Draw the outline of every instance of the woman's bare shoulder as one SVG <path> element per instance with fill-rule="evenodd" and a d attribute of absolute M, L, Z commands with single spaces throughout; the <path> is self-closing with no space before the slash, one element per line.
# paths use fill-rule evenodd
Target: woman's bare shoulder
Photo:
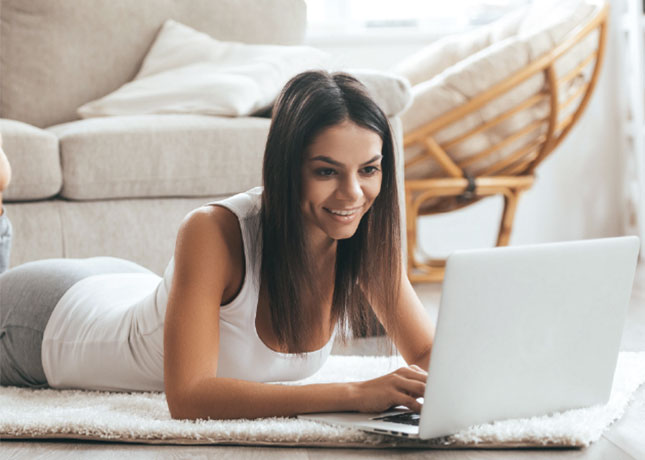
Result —
<path fill-rule="evenodd" d="M 211 205 L 205 205 L 195 209 L 186 215 L 180 226 L 179 232 L 179 236 L 186 236 L 212 242 L 214 247 L 218 243 L 223 243 L 227 246 L 237 247 L 241 239 L 241 232 L 239 220 L 233 212 L 223 206 Z"/>
<path fill-rule="evenodd" d="M 206 205 L 195 209 L 188 214 L 182 222 L 179 229 L 175 251 L 175 265 L 179 264 L 185 267 L 187 272 L 193 272 L 200 271 L 202 275 L 209 274 L 214 275 L 216 271 L 219 279 L 224 279 L 226 287 L 224 298 L 229 290 L 237 291 L 237 285 L 243 277 L 244 263 L 244 256 L 240 224 L 236 215 L 226 208 L 221 206 Z"/>

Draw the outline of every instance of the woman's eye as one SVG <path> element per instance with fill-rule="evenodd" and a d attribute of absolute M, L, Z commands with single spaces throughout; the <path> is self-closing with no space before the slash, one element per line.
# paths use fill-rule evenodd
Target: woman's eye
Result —
<path fill-rule="evenodd" d="M 372 175 L 379 171 L 379 168 L 374 166 L 368 166 L 363 169 L 363 172 L 368 175 Z"/>
<path fill-rule="evenodd" d="M 319 176 L 327 177 L 332 175 L 336 173 L 335 172 L 333 169 L 327 168 L 316 169 L 316 174 Z"/>

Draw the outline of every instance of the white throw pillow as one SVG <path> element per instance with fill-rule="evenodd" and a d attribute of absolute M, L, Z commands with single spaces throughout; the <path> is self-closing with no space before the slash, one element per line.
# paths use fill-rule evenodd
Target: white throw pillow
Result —
<path fill-rule="evenodd" d="M 412 93 L 409 81 L 404 77 L 388 72 L 371 69 L 364 68 L 360 69 L 344 69 L 343 72 L 350 74 L 359 80 L 367 89 L 370 96 L 386 115 L 386 116 L 391 117 L 395 116 L 406 110 L 412 102 Z"/>
<path fill-rule="evenodd" d="M 79 116 L 83 118 L 117 115 L 181 113 L 227 116 L 246 116 L 270 106 L 288 80 L 302 71 L 327 68 L 330 61 L 329 54 L 311 47 L 302 46 L 257 45 L 220 41 L 172 20 L 166 20 L 134 80 L 102 98 L 85 104 L 78 109 Z"/>

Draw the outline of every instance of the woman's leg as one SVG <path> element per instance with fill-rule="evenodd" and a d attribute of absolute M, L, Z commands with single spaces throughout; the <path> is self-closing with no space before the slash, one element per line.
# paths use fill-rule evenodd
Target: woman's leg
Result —
<path fill-rule="evenodd" d="M 84 259 L 48 259 L 30 262 L 17 266 L 0 275 L 0 385 L 26 386 L 36 388 L 48 386 L 42 366 L 41 349 L 44 331 L 50 316 L 57 303 L 69 288 L 82 279 L 94 275 L 110 273 L 153 273 L 138 264 L 122 259 L 107 257 L 96 257 Z"/>
<path fill-rule="evenodd" d="M 8 270 L 12 236 L 12 226 L 2 204 L 2 193 L 11 181 L 11 167 L 2 149 L 2 137 L 0 133 L 0 385 L 13 385 L 35 387 L 46 387 L 47 383 L 42 366 L 41 357 L 41 349 L 43 334 L 51 313 L 64 293 L 74 284 L 82 279 L 93 275 L 111 273 L 153 273 L 138 264 L 122 259 L 107 257 L 98 257 L 83 259 L 48 259 L 25 263 Z"/>

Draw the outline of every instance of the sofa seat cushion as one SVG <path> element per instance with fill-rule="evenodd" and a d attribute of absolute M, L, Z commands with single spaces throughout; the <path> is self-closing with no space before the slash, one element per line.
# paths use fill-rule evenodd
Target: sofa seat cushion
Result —
<path fill-rule="evenodd" d="M 225 118 L 196 115 L 141 115 L 87 119 L 54 126 L 47 129 L 59 137 L 64 182 L 61 194 L 65 198 L 77 200 L 148 197 L 182 197 L 233 194 L 261 184 L 262 158 L 270 124 L 270 119 L 249 117 Z"/>
<path fill-rule="evenodd" d="M 11 165 L 12 171 L 12 179 L 10 185 L 3 194 L 3 200 L 10 201 L 18 201 L 44 199 L 54 196 L 60 191 L 63 182 L 60 161 L 57 136 L 46 131 L 21 122 L 5 119 L 0 119 L 0 131 L 3 141 L 3 148 Z"/>

